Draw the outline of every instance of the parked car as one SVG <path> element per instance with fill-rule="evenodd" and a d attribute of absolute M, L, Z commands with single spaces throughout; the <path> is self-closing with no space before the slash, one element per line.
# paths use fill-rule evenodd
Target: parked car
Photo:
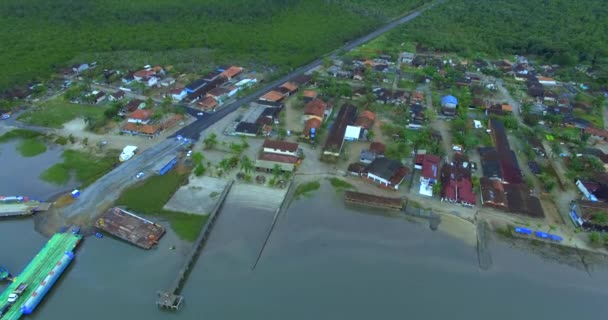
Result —
<path fill-rule="evenodd" d="M 144 172 L 139 172 L 135 177 L 136 179 L 140 179 L 144 176 Z"/>
<path fill-rule="evenodd" d="M 13 303 L 17 300 L 19 296 L 15 293 L 11 293 L 10 295 L 9 293 L 8 299 L 8 303 Z"/>

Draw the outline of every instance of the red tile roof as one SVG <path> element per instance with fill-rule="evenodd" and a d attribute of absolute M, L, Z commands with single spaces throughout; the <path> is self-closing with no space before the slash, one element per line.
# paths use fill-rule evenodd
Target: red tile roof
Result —
<path fill-rule="evenodd" d="M 604 138 L 608 138 L 608 132 L 605 130 L 592 127 L 588 127 L 584 129 L 584 132 L 591 135 L 600 137 Z"/>
<path fill-rule="evenodd" d="M 205 98 L 198 102 L 198 106 L 205 110 L 209 110 L 215 108 L 218 104 L 217 100 L 214 98 L 210 96 L 205 97 Z"/>
<path fill-rule="evenodd" d="M 379 142 L 372 142 L 370 145 L 370 146 L 369 150 L 377 154 L 384 154 L 386 147 L 385 145 Z"/>
<path fill-rule="evenodd" d="M 437 180 L 439 172 L 439 167 L 440 157 L 428 154 L 417 154 L 416 157 L 416 164 L 422 166 L 421 176 L 427 179 L 433 179 Z"/>
<path fill-rule="evenodd" d="M 313 118 L 306 121 L 305 126 L 303 130 L 303 134 L 306 138 L 307 137 L 310 135 L 310 131 L 312 128 L 319 129 L 321 125 L 321 121 L 320 120 L 316 118 Z"/>
<path fill-rule="evenodd" d="M 313 99 L 317 97 L 318 93 L 316 91 L 312 90 L 304 90 L 303 95 L 303 97 L 310 98 L 312 98 Z"/>
<path fill-rule="evenodd" d="M 365 129 L 368 129 L 372 127 L 376 117 L 374 113 L 370 111 L 367 110 L 360 113 L 355 122 L 355 125 L 361 127 Z"/>
<path fill-rule="evenodd" d="M 139 78 L 144 78 L 149 76 L 157 74 L 155 73 L 157 72 L 151 69 L 152 70 L 140 70 L 134 73 L 133 76 Z"/>
<path fill-rule="evenodd" d="M 144 120 L 144 121 L 149 119 L 152 115 L 154 113 L 150 110 L 146 109 L 138 109 L 131 113 L 129 116 L 130 119 Z"/>
<path fill-rule="evenodd" d="M 143 125 L 132 123 L 126 123 L 122 128 L 122 130 L 126 131 L 135 132 L 151 135 L 155 134 L 160 130 L 160 126 L 154 125 Z"/>
<path fill-rule="evenodd" d="M 259 160 L 263 160 L 268 161 L 285 163 L 294 164 L 298 162 L 299 158 L 294 156 L 284 155 L 269 153 L 263 153 L 259 155 Z"/>
<path fill-rule="evenodd" d="M 476 204 L 476 196 L 473 190 L 472 182 L 468 179 L 464 178 L 457 182 L 458 188 L 458 197 L 457 201 L 459 202 L 463 202 L 474 205 Z"/>
<path fill-rule="evenodd" d="M 281 87 L 287 89 L 289 92 L 293 92 L 297 90 L 298 88 L 297 84 L 296 84 L 292 82 L 287 82 L 282 85 L 281 86 Z"/>
<path fill-rule="evenodd" d="M 327 103 L 319 99 L 315 99 L 306 104 L 304 111 L 305 116 L 306 115 L 311 115 L 323 118 L 325 112 L 327 108 Z"/>
<path fill-rule="evenodd" d="M 263 148 L 275 149 L 278 150 L 290 152 L 295 152 L 299 149 L 299 145 L 300 144 L 283 141 L 272 140 L 266 139 L 263 144 Z"/>
<path fill-rule="evenodd" d="M 235 66 L 232 66 L 220 74 L 221 76 L 229 79 L 241 73 L 243 69 L 239 67 Z"/>
<path fill-rule="evenodd" d="M 276 91 L 270 91 L 261 97 L 260 99 L 273 102 L 278 102 L 282 100 L 283 99 L 283 95 L 280 93 Z"/>

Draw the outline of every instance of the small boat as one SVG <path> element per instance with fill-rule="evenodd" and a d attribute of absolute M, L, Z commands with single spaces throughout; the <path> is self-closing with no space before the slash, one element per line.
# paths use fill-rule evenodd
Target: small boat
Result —
<path fill-rule="evenodd" d="M 102 234 L 98 232 L 95 234 L 96 237 L 100 239 L 103 238 L 103 234 Z"/>
<path fill-rule="evenodd" d="M 72 233 L 75 234 L 79 234 L 80 232 L 80 228 L 81 227 L 78 226 L 74 227 Z"/>
<path fill-rule="evenodd" d="M 11 279 L 11 275 L 7 269 L 5 268 L 0 266 L 0 280 Z"/>

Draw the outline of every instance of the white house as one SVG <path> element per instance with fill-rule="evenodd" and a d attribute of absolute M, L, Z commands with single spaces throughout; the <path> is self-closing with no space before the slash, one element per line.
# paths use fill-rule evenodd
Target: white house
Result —
<path fill-rule="evenodd" d="M 540 84 L 548 86 L 556 86 L 557 84 L 556 80 L 552 78 L 540 76 L 537 77 L 537 78 Z"/>
<path fill-rule="evenodd" d="M 159 79 L 157 77 L 153 76 L 151 76 L 144 78 L 142 81 L 146 86 L 150 87 L 155 86 L 159 83 Z"/>
<path fill-rule="evenodd" d="M 163 86 L 167 87 L 172 85 L 177 81 L 174 78 L 168 77 L 161 81 L 161 86 Z"/>
<path fill-rule="evenodd" d="M 263 146 L 263 153 L 270 153 L 275 154 L 292 156 L 297 157 L 298 155 L 299 145 L 296 143 L 292 143 L 283 141 L 269 140 L 265 140 Z"/>

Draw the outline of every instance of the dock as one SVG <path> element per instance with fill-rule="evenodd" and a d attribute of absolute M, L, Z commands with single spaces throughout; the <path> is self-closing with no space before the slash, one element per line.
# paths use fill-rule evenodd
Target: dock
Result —
<path fill-rule="evenodd" d="M 402 210 L 403 206 L 403 202 L 401 198 L 395 198 L 379 196 L 363 193 L 351 191 L 345 191 L 344 197 L 344 201 L 348 204 L 362 205 L 365 206 L 384 209 L 397 210 Z"/>
<path fill-rule="evenodd" d="M 5 320 L 16 320 L 25 315 L 31 314 L 74 258 L 74 250 L 80 242 L 83 237 L 76 232 L 68 232 L 62 233 L 58 233 L 52 236 L 40 251 L 23 270 L 21 273 L 14 277 L 13 281 L 0 295 L 0 319 Z M 18 295 L 15 301 L 9 302 L 9 296 L 14 293 Z"/>
<path fill-rule="evenodd" d="M 214 208 L 211 212 L 207 222 L 197 237 L 182 267 L 179 271 L 172 285 L 166 291 L 158 291 L 156 305 L 160 308 L 176 311 L 180 308 L 185 298 L 180 294 L 186 282 L 187 278 L 201 251 L 209 237 L 218 217 L 224 202 L 235 180 L 231 180 L 225 188 L 218 200 Z"/>
<path fill-rule="evenodd" d="M 155 246 L 165 233 L 164 227 L 149 220 L 145 219 L 118 207 L 114 207 L 105 212 L 102 217 L 96 221 L 95 226 L 102 231 L 110 234 L 141 248 L 148 250 Z"/>
<path fill-rule="evenodd" d="M 31 200 L 33 201 L 21 202 L 14 202 L 12 203 L 0 202 L 0 218 L 2 218 L 28 216 L 32 215 L 37 212 L 42 211 L 46 211 L 50 207 L 50 203 L 44 203 Z"/>

